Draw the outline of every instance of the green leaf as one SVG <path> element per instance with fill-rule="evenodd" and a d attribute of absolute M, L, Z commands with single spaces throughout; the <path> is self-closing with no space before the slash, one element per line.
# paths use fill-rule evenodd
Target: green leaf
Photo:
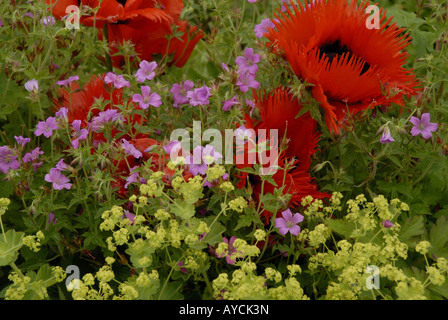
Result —
<path fill-rule="evenodd" d="M 446 299 L 448 299 L 448 278 L 442 286 L 438 286 L 431 284 L 428 287 L 429 290 L 436 293 Z M 433 300 L 432 298 L 431 300 Z"/>
<path fill-rule="evenodd" d="M 245 214 L 240 215 L 238 221 L 237 226 L 233 229 L 236 230 L 237 230 L 243 227 L 247 227 L 253 224 L 257 225 L 261 224 L 261 220 L 259 215 L 254 214 L 254 211 L 252 210 L 247 210 L 246 209 Z"/>
<path fill-rule="evenodd" d="M 207 243 L 210 245 L 214 245 L 219 242 L 222 242 L 222 237 L 223 239 L 222 233 L 227 230 L 226 229 L 223 225 L 218 222 L 215 222 L 211 227 L 209 233 L 204 237 L 202 241 Z M 209 217 L 206 222 L 209 227 L 214 219 L 214 217 Z"/>
<path fill-rule="evenodd" d="M 174 281 L 176 282 L 170 282 L 163 287 L 162 286 L 161 293 L 159 293 L 159 300 L 182 300 L 183 296 L 180 292 L 180 291 L 182 287 L 182 282 Z"/>
<path fill-rule="evenodd" d="M 169 208 L 170 212 L 181 218 L 185 220 L 187 220 L 193 217 L 195 213 L 195 207 L 194 205 L 177 199 L 171 204 Z"/>
<path fill-rule="evenodd" d="M 444 216 L 438 218 L 435 225 L 431 229 L 429 236 L 429 240 L 432 246 L 430 250 L 432 254 L 434 254 L 437 258 L 441 257 L 448 258 L 448 247 L 445 245 L 448 241 L 448 217 Z"/>
<path fill-rule="evenodd" d="M 422 215 L 414 215 L 416 216 L 409 217 L 407 218 L 402 226 L 398 235 L 399 240 L 409 245 L 415 245 L 415 241 L 411 241 L 412 238 L 418 236 L 422 235 L 425 231 L 424 226 L 424 219 Z"/>
<path fill-rule="evenodd" d="M 24 233 L 22 232 L 17 232 L 12 229 L 5 233 L 0 236 L 0 266 L 6 266 L 14 262 L 18 258 L 20 248 L 23 246 L 22 237 L 23 239 Z"/>
<path fill-rule="evenodd" d="M 91 232 L 85 232 L 83 235 L 83 237 L 85 237 L 83 244 L 83 248 L 88 250 L 92 250 L 96 248 L 97 246 L 102 247 L 106 247 L 106 244 L 101 236 L 95 233 Z"/>
<path fill-rule="evenodd" d="M 341 220 L 331 219 L 327 218 L 325 221 L 326 225 L 334 232 L 345 237 L 346 238 L 350 238 L 352 233 L 355 229 L 355 225 L 351 222 L 345 220 Z"/>

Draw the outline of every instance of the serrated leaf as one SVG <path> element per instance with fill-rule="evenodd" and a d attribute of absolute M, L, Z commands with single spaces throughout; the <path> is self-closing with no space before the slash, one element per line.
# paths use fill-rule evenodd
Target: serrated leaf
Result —
<path fill-rule="evenodd" d="M 162 290 L 164 290 L 159 293 L 159 300 L 182 300 L 183 296 L 180 292 L 180 291 L 182 287 L 182 282 L 174 281 L 176 282 L 170 282 L 165 285 L 167 286 L 162 286 Z"/>
<path fill-rule="evenodd" d="M 355 225 L 351 222 L 345 220 L 327 219 L 326 218 L 325 222 L 328 227 L 334 232 L 345 237 L 346 238 L 350 238 L 351 235 L 355 229 Z"/>
<path fill-rule="evenodd" d="M 18 258 L 20 248 L 23 246 L 22 237 L 23 239 L 24 233 L 22 232 L 17 232 L 12 229 L 5 233 L 0 236 L 0 266 L 6 266 L 14 262 Z"/>
<path fill-rule="evenodd" d="M 209 233 L 203 238 L 202 242 L 208 243 L 210 245 L 214 245 L 219 242 L 221 242 L 223 237 L 222 234 L 226 229 L 221 223 L 217 222 L 213 223 L 214 217 L 209 217 L 206 222 L 209 227 L 211 226 Z"/>
<path fill-rule="evenodd" d="M 170 212 L 181 218 L 185 220 L 189 219 L 194 216 L 195 212 L 195 206 L 192 204 L 183 201 L 177 200 L 175 200 L 169 207 Z"/>
<path fill-rule="evenodd" d="M 414 215 L 416 216 L 409 217 L 407 218 L 402 226 L 398 235 L 399 240 L 408 244 L 412 244 L 411 239 L 416 236 L 422 235 L 425 231 L 424 226 L 424 219 L 422 215 Z"/>
<path fill-rule="evenodd" d="M 437 258 L 442 257 L 448 258 L 448 247 L 445 245 L 448 241 L 448 217 L 444 216 L 438 218 L 435 225 L 431 229 L 429 236 L 429 240 L 432 246 L 430 250 L 432 254 L 434 254 Z"/>

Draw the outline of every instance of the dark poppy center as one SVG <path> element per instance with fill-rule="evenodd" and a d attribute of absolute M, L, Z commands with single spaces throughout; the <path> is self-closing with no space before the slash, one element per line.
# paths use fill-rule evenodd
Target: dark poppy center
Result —
<path fill-rule="evenodd" d="M 125 6 L 125 5 L 127 1 L 128 0 L 115 0 L 118 2 L 122 5 Z"/>
<path fill-rule="evenodd" d="M 330 65 L 332 63 L 334 58 L 336 58 L 336 62 L 343 54 L 348 54 L 349 58 L 349 60 L 353 58 L 351 57 L 357 56 L 351 49 L 351 48 L 346 45 L 344 45 L 339 41 L 341 40 L 335 40 L 337 41 L 329 42 L 325 43 L 319 47 L 320 53 L 320 57 L 318 58 L 321 58 L 325 55 L 329 60 Z M 362 70 L 360 74 L 361 75 L 368 71 L 371 65 L 366 62 L 365 63 Z"/>

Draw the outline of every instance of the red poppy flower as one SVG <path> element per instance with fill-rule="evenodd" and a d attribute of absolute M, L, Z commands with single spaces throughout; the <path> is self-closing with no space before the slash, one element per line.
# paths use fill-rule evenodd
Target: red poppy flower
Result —
<path fill-rule="evenodd" d="M 183 66 L 191 54 L 196 44 L 203 36 L 195 26 L 191 26 L 185 21 L 178 20 L 184 7 L 183 0 L 105 0 L 101 2 L 97 0 L 45 0 L 47 4 L 52 5 L 52 13 L 56 18 L 61 19 L 67 15 L 67 7 L 72 5 L 80 7 L 80 23 L 87 26 L 93 26 L 98 27 L 101 38 L 103 28 L 107 25 L 108 39 L 111 51 L 113 67 L 121 68 L 124 63 L 124 57 L 116 55 L 118 45 L 130 40 L 135 46 L 135 50 L 141 60 L 153 61 L 153 55 L 159 54 L 163 56 L 168 55 L 173 55 L 170 64 L 179 67 Z M 173 26 L 182 34 L 179 38 L 173 37 L 170 41 L 166 38 L 175 32 Z M 93 9 L 98 9 L 97 13 L 93 15 Z"/>
<path fill-rule="evenodd" d="M 287 60 L 298 77 L 312 84 L 312 94 L 325 111 L 325 121 L 331 132 L 338 133 L 347 111 L 353 114 L 378 105 L 389 105 L 393 103 L 404 106 L 403 97 L 414 95 L 418 90 L 418 83 L 412 71 L 404 68 L 408 53 L 402 51 L 410 42 L 409 36 L 390 19 L 386 21 L 385 10 L 380 11 L 380 29 L 368 28 L 367 24 L 370 14 L 365 12 L 369 1 L 364 1 L 358 7 L 356 1 L 338 0 L 315 1 L 311 4 L 302 5 L 299 1 L 299 8 L 295 5 L 284 14 L 279 11 L 278 22 L 274 20 L 275 28 L 269 28 L 265 35 L 269 40 L 268 45 L 273 51 Z"/>
<path fill-rule="evenodd" d="M 287 185 L 283 190 L 283 194 L 292 194 L 289 205 L 298 205 L 303 197 L 309 195 L 319 199 L 328 197 L 328 195 L 319 191 L 308 171 L 311 163 L 311 157 L 317 150 L 317 145 L 320 135 L 317 131 L 317 124 L 308 113 L 296 118 L 302 107 L 294 97 L 285 88 L 279 88 L 268 94 L 253 97 L 254 101 L 260 112 L 261 121 L 254 120 L 246 115 L 245 129 L 254 129 L 257 138 L 249 141 L 242 147 L 237 148 L 237 155 L 243 152 L 247 161 L 240 163 L 236 162 L 236 166 L 241 169 L 252 167 L 256 156 L 254 152 L 256 145 L 271 137 L 271 131 L 276 128 L 279 141 L 273 143 L 279 154 L 277 162 L 279 169 L 271 176 L 277 186 L 267 182 L 263 186 L 263 193 L 273 193 L 275 189 Z M 259 201 L 262 187 L 261 178 L 256 175 L 251 175 L 246 172 L 241 172 L 238 187 L 242 187 L 248 179 L 252 186 L 256 200 Z M 265 211 L 264 216 L 268 222 L 273 213 Z M 285 170 L 285 164 L 292 162 L 293 166 Z M 286 149 L 281 140 L 285 137 L 287 142 Z M 266 135 L 262 134 L 264 129 L 266 130 Z"/>
<path fill-rule="evenodd" d="M 185 21 L 180 21 L 179 17 L 183 7 L 183 1 L 175 0 L 166 0 L 164 1 L 127 1 L 124 8 L 126 13 L 129 10 L 140 15 L 133 16 L 132 19 L 126 18 L 121 19 L 115 24 L 108 24 L 108 40 L 111 47 L 112 62 L 114 67 L 121 68 L 124 63 L 124 57 L 117 55 L 119 45 L 122 45 L 126 41 L 131 41 L 134 45 L 134 49 L 141 60 L 153 61 L 153 55 L 162 55 L 160 56 L 172 55 L 170 65 L 174 65 L 178 67 L 182 67 L 188 59 L 197 43 L 203 36 L 196 26 L 191 26 Z M 175 32 L 174 31 L 181 33 L 180 38 L 175 37 L 167 38 Z"/>

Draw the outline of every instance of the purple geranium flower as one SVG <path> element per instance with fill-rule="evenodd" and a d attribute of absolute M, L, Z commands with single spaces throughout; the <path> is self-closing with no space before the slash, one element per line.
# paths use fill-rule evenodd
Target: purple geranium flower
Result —
<path fill-rule="evenodd" d="M 122 219 L 127 218 L 129 221 L 130 219 L 131 225 L 134 225 L 135 221 L 135 219 L 136 215 L 127 210 L 124 210 L 124 214 L 125 213 L 122 217 Z"/>
<path fill-rule="evenodd" d="M 68 87 L 72 85 L 70 84 L 74 81 L 75 81 L 79 80 L 79 76 L 75 75 L 76 76 L 70 76 L 68 79 L 62 80 L 57 81 L 56 84 L 61 86 Z"/>
<path fill-rule="evenodd" d="M 81 128 L 81 120 L 74 120 L 72 123 L 72 127 L 74 131 L 73 135 L 75 138 L 76 139 L 72 140 L 72 146 L 74 149 L 78 149 L 79 145 L 79 141 L 87 139 L 89 133 L 87 129 Z"/>
<path fill-rule="evenodd" d="M 393 137 L 392 137 L 390 133 L 390 129 L 386 126 L 383 131 L 383 133 L 380 139 L 380 143 L 384 144 L 385 143 L 391 143 L 395 141 Z"/>
<path fill-rule="evenodd" d="M 410 120 L 411 123 L 415 126 L 412 128 L 410 133 L 414 136 L 420 135 L 421 133 L 424 139 L 428 139 L 432 137 L 432 132 L 436 131 L 438 127 L 437 123 L 431 123 L 430 120 L 430 114 L 428 113 L 423 113 L 420 120 L 416 117 L 412 116 Z"/>
<path fill-rule="evenodd" d="M 51 224 L 56 225 L 56 224 L 58 220 L 55 216 L 56 215 L 52 212 L 49 212 L 48 217 L 48 224 Z"/>
<path fill-rule="evenodd" d="M 257 88 L 261 85 L 260 84 L 259 82 L 255 80 L 255 75 L 249 72 L 244 72 L 239 74 L 238 80 L 236 84 L 237 85 L 239 86 L 241 91 L 243 92 L 247 92 L 250 88 L 259 89 Z"/>
<path fill-rule="evenodd" d="M 129 176 L 126 180 L 126 185 L 125 183 L 124 188 L 127 189 L 130 184 L 133 183 L 146 183 L 146 179 L 140 177 L 140 173 L 137 169 L 140 167 L 136 166 L 135 166 L 130 169 L 131 174 Z"/>
<path fill-rule="evenodd" d="M 386 220 L 382 222 L 381 221 L 381 225 L 386 228 L 390 228 L 395 226 L 394 225 L 391 221 L 387 220 Z"/>
<path fill-rule="evenodd" d="M 55 114 L 55 116 L 65 121 L 68 119 L 68 109 L 64 107 L 61 107 Z"/>
<path fill-rule="evenodd" d="M 19 169 L 20 165 L 18 159 L 17 161 L 18 156 L 14 149 L 12 149 L 8 146 L 0 146 L 0 171 L 6 174 L 10 169 L 14 170 Z"/>
<path fill-rule="evenodd" d="M 216 151 L 212 145 L 206 145 L 205 148 L 202 149 L 202 158 L 204 162 L 208 165 L 209 165 L 215 162 L 216 160 L 218 164 L 219 162 L 219 160 L 223 158 L 222 154 Z"/>
<path fill-rule="evenodd" d="M 70 190 L 72 184 L 68 182 L 71 181 L 61 173 L 61 171 L 55 168 L 50 168 L 50 173 L 45 175 L 45 181 L 53 183 L 53 189 L 57 190 L 61 190 L 65 188 L 65 189 Z"/>
<path fill-rule="evenodd" d="M 211 97 L 210 88 L 205 85 L 203 87 L 192 90 L 187 92 L 187 96 L 190 100 L 190 105 L 194 106 L 201 105 L 205 105 L 209 104 L 209 98 Z"/>
<path fill-rule="evenodd" d="M 223 106 L 222 110 L 225 111 L 229 111 L 231 107 L 237 104 L 240 104 L 239 100 L 237 95 L 234 96 L 234 97 L 228 100 L 222 102 L 223 104 Z"/>
<path fill-rule="evenodd" d="M 134 102 L 138 102 L 141 109 L 146 109 L 151 105 L 155 107 L 159 107 L 162 103 L 161 98 L 157 93 L 152 93 L 151 95 L 151 91 L 150 87 L 146 86 L 142 86 L 141 88 L 142 94 L 134 94 L 133 96 L 133 100 Z"/>
<path fill-rule="evenodd" d="M 246 105 L 250 107 L 251 108 L 249 112 L 249 115 L 252 116 L 253 111 L 256 105 L 255 104 L 252 100 L 248 99 L 246 99 Z"/>
<path fill-rule="evenodd" d="M 189 103 L 189 99 L 187 96 L 187 92 L 192 90 L 194 86 L 193 82 L 187 79 L 184 83 L 180 84 L 173 84 L 170 93 L 172 93 L 174 102 L 173 105 L 174 108 L 179 108 L 180 105 L 188 104 Z"/>
<path fill-rule="evenodd" d="M 31 139 L 29 138 L 25 138 L 21 136 L 14 136 L 15 139 L 19 146 L 23 148 L 28 142 L 30 142 Z"/>
<path fill-rule="evenodd" d="M 246 48 L 245 51 L 244 56 L 238 56 L 235 61 L 235 62 L 239 67 L 239 73 L 244 73 L 248 72 L 252 74 L 256 74 L 258 70 L 257 62 L 258 64 L 261 60 L 261 56 L 258 54 L 254 54 L 254 52 L 253 48 Z"/>
<path fill-rule="evenodd" d="M 126 154 L 134 156 L 134 158 L 138 158 L 142 157 L 142 153 L 138 150 L 137 150 L 133 144 L 129 143 L 126 139 L 122 139 L 122 146 L 126 153 Z"/>
<path fill-rule="evenodd" d="M 157 66 L 157 63 L 153 61 L 154 62 L 149 63 L 148 61 L 144 60 L 142 61 L 141 61 L 139 65 L 140 67 L 136 73 L 135 75 L 136 77 L 138 82 L 142 83 L 146 80 L 151 80 L 155 77 L 155 73 L 154 71 Z"/>
<path fill-rule="evenodd" d="M 246 144 L 248 141 L 252 136 L 254 132 L 254 130 L 252 129 L 248 129 L 243 125 L 242 125 L 235 130 L 234 135 L 236 139 L 236 144 L 240 146 Z"/>
<path fill-rule="evenodd" d="M 57 163 L 55 168 L 60 171 L 65 171 L 69 169 L 69 166 L 65 163 L 63 158 Z"/>
<path fill-rule="evenodd" d="M 286 233 L 290 232 L 293 235 L 298 235 L 300 231 L 300 226 L 298 226 L 298 223 L 302 222 L 304 218 L 304 216 L 299 213 L 294 214 L 294 216 L 293 216 L 291 211 L 292 210 L 288 209 L 282 212 L 282 218 L 279 218 L 275 219 L 275 227 L 279 228 L 279 233 L 283 235 L 283 236 L 287 234 Z"/>
<path fill-rule="evenodd" d="M 92 121 L 91 125 L 92 125 L 91 129 L 96 132 L 100 129 L 102 129 L 104 124 L 114 122 L 120 119 L 124 121 L 124 120 L 121 114 L 115 109 L 108 109 L 108 110 L 100 112 L 99 115 L 92 119 Z"/>
<path fill-rule="evenodd" d="M 39 146 L 30 152 L 25 154 L 22 159 L 24 163 L 29 163 L 34 162 L 38 159 L 40 155 L 44 154 L 43 150 L 42 152 Z"/>
<path fill-rule="evenodd" d="M 53 131 L 59 129 L 55 117 L 49 117 L 44 121 L 39 121 L 39 122 L 36 127 L 38 127 L 37 128 L 34 133 L 37 137 L 43 134 L 46 138 L 48 138 L 52 135 Z"/>
<path fill-rule="evenodd" d="M 55 24 L 56 22 L 55 18 L 52 16 L 47 16 L 40 19 L 40 23 L 44 26 L 46 27 L 47 26 L 51 26 Z"/>
<path fill-rule="evenodd" d="M 193 149 L 193 156 L 188 156 L 186 159 L 186 164 L 189 165 L 189 172 L 195 176 L 199 174 L 204 175 L 205 175 L 207 168 L 208 170 L 208 166 L 204 161 L 203 163 L 202 153 L 204 149 L 204 147 L 200 146 L 198 146 Z"/>
<path fill-rule="evenodd" d="M 126 87 L 130 87 L 130 85 L 128 81 L 126 81 L 122 75 L 116 75 L 116 74 L 112 72 L 108 72 L 105 77 L 104 80 L 105 83 L 108 84 L 112 83 L 113 85 L 116 89 L 120 89 L 126 86 Z"/>
<path fill-rule="evenodd" d="M 28 81 L 27 81 L 24 86 L 25 86 L 25 89 L 30 92 L 37 92 L 39 88 L 38 83 L 39 82 L 35 79 L 33 79 Z"/>
<path fill-rule="evenodd" d="M 226 262 L 229 264 L 233 265 L 236 261 L 232 259 L 232 255 L 237 252 L 238 252 L 234 246 L 233 245 L 235 241 L 237 238 L 234 236 L 232 236 L 229 241 L 227 238 L 223 237 L 223 241 L 228 244 L 228 251 L 220 255 L 216 254 L 218 258 L 221 258 L 226 257 Z"/>
<path fill-rule="evenodd" d="M 179 151 L 182 151 L 182 147 L 180 142 L 177 140 L 173 140 L 163 147 L 166 153 L 170 154 L 170 159 L 172 160 L 176 160 L 179 155 Z"/>
<path fill-rule="evenodd" d="M 256 25 L 254 29 L 255 34 L 256 32 L 256 36 L 257 38 L 261 38 L 265 35 L 264 34 L 268 32 L 268 28 L 275 28 L 275 26 L 271 19 L 267 18 L 269 19 L 263 19 L 260 24 Z"/>
<path fill-rule="evenodd" d="M 187 269 L 184 267 L 183 268 L 184 264 L 183 261 L 180 261 L 176 264 L 180 267 L 180 271 L 185 274 L 188 274 L 189 273 Z"/>

